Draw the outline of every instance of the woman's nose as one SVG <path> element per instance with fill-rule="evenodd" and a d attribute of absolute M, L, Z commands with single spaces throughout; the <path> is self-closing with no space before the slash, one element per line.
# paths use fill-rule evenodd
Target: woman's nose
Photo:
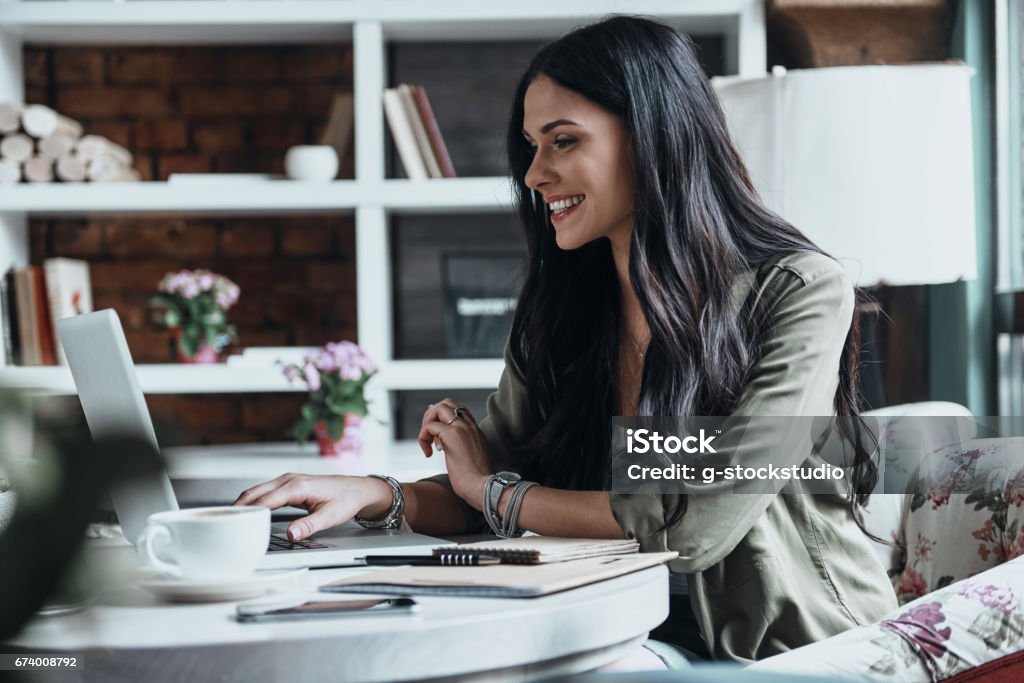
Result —
<path fill-rule="evenodd" d="M 526 186 L 533 190 L 539 190 L 546 184 L 550 183 L 553 179 L 553 174 L 542 153 L 536 152 L 524 178 Z"/>

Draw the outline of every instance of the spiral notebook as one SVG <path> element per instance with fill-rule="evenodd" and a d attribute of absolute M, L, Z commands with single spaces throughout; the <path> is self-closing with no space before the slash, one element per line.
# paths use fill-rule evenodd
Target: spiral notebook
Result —
<path fill-rule="evenodd" d="M 639 543 L 632 539 L 591 539 L 551 537 L 534 535 L 525 537 L 501 540 L 490 540 L 472 543 L 435 548 L 433 552 L 434 556 L 445 556 L 473 557 L 484 555 L 497 557 L 505 564 L 544 564 L 583 559 L 594 557 L 634 554 L 639 552 Z"/>
<path fill-rule="evenodd" d="M 504 598 L 534 598 L 587 585 L 647 569 L 666 563 L 677 557 L 676 552 L 660 552 L 592 557 L 583 559 L 532 565 L 499 564 L 487 566 L 414 566 L 370 571 L 321 586 L 318 591 L 336 593 Z"/>

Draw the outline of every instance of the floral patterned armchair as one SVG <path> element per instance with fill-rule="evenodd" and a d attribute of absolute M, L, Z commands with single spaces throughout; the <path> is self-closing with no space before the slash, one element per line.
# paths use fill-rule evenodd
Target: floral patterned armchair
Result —
<path fill-rule="evenodd" d="M 877 544 L 877 550 L 890 575 L 902 607 L 876 623 L 862 626 L 821 642 L 758 662 L 750 668 L 758 670 L 904 681 L 941 680 L 1024 680 L 1024 537 L 1024 437 L 978 438 L 977 426 L 966 408 L 955 404 L 937 402 L 898 406 L 866 414 L 881 420 L 879 440 L 885 464 L 886 490 L 896 487 L 906 493 L 873 496 L 865 515 L 866 526 L 877 536 L 895 541 L 890 545 Z M 906 467 L 908 462 L 918 462 L 918 467 Z M 930 416 L 942 419 L 920 420 Z"/>

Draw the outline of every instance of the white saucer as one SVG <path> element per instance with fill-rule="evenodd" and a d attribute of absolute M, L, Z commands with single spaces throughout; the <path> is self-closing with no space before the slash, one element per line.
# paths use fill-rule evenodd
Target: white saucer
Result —
<path fill-rule="evenodd" d="M 261 596 L 272 591 L 286 591 L 302 587 L 304 579 L 308 572 L 307 567 L 298 569 L 258 571 L 249 577 L 242 579 L 212 581 L 188 580 L 165 577 L 140 579 L 136 585 L 146 591 L 162 599 L 173 602 L 208 602 L 241 600 Z"/>

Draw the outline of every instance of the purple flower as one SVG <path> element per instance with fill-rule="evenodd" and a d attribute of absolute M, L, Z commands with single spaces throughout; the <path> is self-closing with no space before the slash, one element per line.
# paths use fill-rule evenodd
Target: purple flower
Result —
<path fill-rule="evenodd" d="M 976 601 L 990 609 L 1001 611 L 1008 616 L 1013 612 L 1017 604 L 1017 599 L 1012 589 L 1005 586 L 1001 587 L 993 584 L 987 584 L 983 585 L 974 581 L 968 581 L 963 584 L 957 594 L 967 599 Z"/>
<path fill-rule="evenodd" d="M 304 378 L 308 386 L 311 391 L 316 391 L 321 387 L 321 382 L 319 370 L 314 365 L 306 364 L 304 368 Z"/>
<path fill-rule="evenodd" d="M 895 619 L 881 621 L 880 625 L 897 633 L 917 649 L 925 652 L 933 657 L 938 658 L 942 657 L 947 651 L 945 642 L 949 640 L 952 629 L 948 626 L 942 629 L 937 629 L 937 625 L 947 620 L 942 611 L 942 604 L 937 601 L 914 606 L 898 615 Z"/>
<path fill-rule="evenodd" d="M 289 364 L 285 366 L 282 371 L 287 380 L 291 383 L 295 381 L 299 376 L 300 372 L 298 367 L 293 364 Z"/>

